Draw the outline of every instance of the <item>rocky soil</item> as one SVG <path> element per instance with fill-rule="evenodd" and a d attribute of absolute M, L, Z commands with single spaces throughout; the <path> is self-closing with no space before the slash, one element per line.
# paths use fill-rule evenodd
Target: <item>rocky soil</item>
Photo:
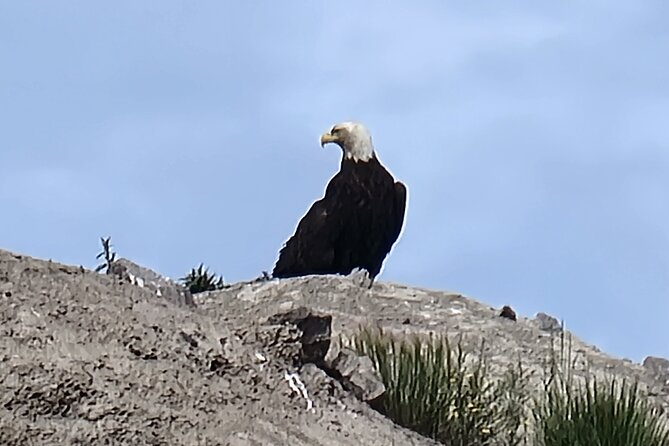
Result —
<path fill-rule="evenodd" d="M 465 334 L 465 342 L 474 352 L 485 338 L 485 354 L 494 370 L 501 371 L 520 357 L 527 368 L 540 374 L 552 342 L 559 338 L 560 326 L 548 315 L 539 315 L 533 319 L 499 317 L 500 312 L 465 296 L 378 282 L 370 290 L 360 287 L 355 278 L 326 276 L 238 283 L 220 291 L 191 296 L 172 282 L 127 261 L 121 273 L 111 276 L 0 250 L 0 445 L 122 445 L 433 445 L 431 441 L 392 423 L 365 404 L 383 391 L 367 363 L 338 348 L 337 336 L 351 334 L 362 324 L 374 324 L 398 332 Z M 616 359 L 575 338 L 573 343 L 577 367 L 599 374 L 611 374 L 639 379 L 657 402 L 669 408 L 669 362 L 660 358 L 648 358 L 643 366 Z"/>

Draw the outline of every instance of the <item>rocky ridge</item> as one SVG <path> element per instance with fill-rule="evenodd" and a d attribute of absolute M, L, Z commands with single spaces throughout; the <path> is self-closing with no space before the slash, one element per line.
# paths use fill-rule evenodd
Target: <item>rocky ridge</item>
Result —
<path fill-rule="evenodd" d="M 513 320 L 500 316 L 500 311 L 462 295 L 378 282 L 368 291 L 348 277 L 321 276 L 282 280 L 260 280 L 235 284 L 219 291 L 189 296 L 175 283 L 125 260 L 125 275 L 101 275 L 85 269 L 0 251 L 0 428 L 0 445 L 96 444 L 285 445 L 431 445 L 436 443 L 395 425 L 366 405 L 384 391 L 368 362 L 337 345 L 338 335 L 348 336 L 361 325 L 376 325 L 393 332 L 465 334 L 464 341 L 475 351 L 484 338 L 484 353 L 494 369 L 501 371 L 522 356 L 525 367 L 538 372 L 562 327 L 548 315 Z M 669 368 L 662 358 L 647 358 L 643 365 L 613 358 L 574 337 L 573 348 L 580 368 L 594 373 L 637 378 L 658 403 L 669 409 Z"/>

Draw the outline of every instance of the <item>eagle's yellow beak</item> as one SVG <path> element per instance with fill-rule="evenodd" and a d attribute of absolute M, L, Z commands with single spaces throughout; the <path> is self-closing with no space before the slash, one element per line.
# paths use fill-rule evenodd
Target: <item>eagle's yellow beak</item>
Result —
<path fill-rule="evenodd" d="M 320 138 L 320 143 L 323 148 L 325 144 L 330 143 L 337 142 L 338 138 L 330 133 L 324 133 Z"/>

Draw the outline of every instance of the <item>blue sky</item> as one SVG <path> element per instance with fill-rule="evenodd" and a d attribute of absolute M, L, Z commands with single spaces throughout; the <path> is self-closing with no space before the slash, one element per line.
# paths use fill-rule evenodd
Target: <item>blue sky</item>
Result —
<path fill-rule="evenodd" d="M 387 261 L 380 280 L 461 292 L 497 307 L 509 303 L 524 317 L 543 311 L 563 319 L 578 336 L 610 353 L 638 361 L 648 354 L 669 357 L 669 62 L 669 3 L 661 1 L 473 2 L 469 1 L 361 2 L 85 1 L 49 2 L 0 0 L 0 247 L 39 257 L 94 267 L 100 236 L 111 235 L 119 254 L 178 278 L 201 261 L 230 281 L 248 280 L 273 267 L 279 248 L 338 167 L 340 153 L 333 145 L 321 150 L 317 137 L 334 123 L 355 118 L 370 127 L 380 160 L 409 187 L 408 215 L 403 236 Z"/>

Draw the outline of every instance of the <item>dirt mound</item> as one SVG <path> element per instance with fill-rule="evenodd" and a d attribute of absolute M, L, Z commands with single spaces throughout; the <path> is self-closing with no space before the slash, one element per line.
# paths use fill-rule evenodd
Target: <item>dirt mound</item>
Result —
<path fill-rule="evenodd" d="M 485 339 L 485 353 L 493 373 L 501 373 L 521 356 L 524 368 L 538 378 L 561 326 L 554 318 L 542 313 L 533 319 L 500 317 L 504 312 L 464 296 L 379 282 L 370 290 L 345 277 L 320 276 L 283 280 L 260 280 L 236 284 L 219 291 L 187 296 L 172 282 L 129 262 L 124 263 L 124 274 L 113 276 L 0 251 L 0 445 L 96 444 L 215 445 L 432 445 L 436 443 L 395 425 L 360 400 L 373 400 L 384 390 L 369 374 L 369 367 L 340 352 L 337 336 L 350 334 L 362 324 L 373 324 L 393 332 L 465 334 L 465 345 L 476 351 Z M 662 358 L 649 358 L 644 366 L 612 357 L 573 337 L 575 371 L 636 378 L 657 402 L 669 408 L 669 369 Z M 341 373 L 327 369 L 330 364 L 341 364 Z"/>
<path fill-rule="evenodd" d="M 302 365 L 302 332 L 293 324 L 267 320 L 239 302 L 238 312 L 229 315 L 213 302 L 195 307 L 177 304 L 157 296 L 154 290 L 85 270 L 0 251 L 0 364 L 0 445 L 96 444 L 169 445 L 376 445 L 381 444 L 426 445 L 434 443 L 396 426 L 364 404 L 314 364 Z"/>

